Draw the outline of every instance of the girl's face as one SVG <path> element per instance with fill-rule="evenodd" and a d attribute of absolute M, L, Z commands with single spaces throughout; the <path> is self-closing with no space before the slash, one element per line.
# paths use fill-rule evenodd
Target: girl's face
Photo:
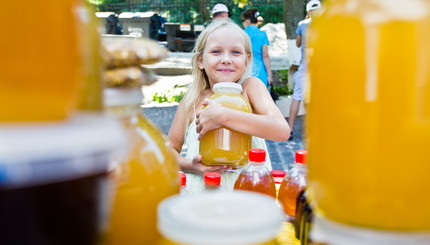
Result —
<path fill-rule="evenodd" d="M 202 55 L 198 59 L 198 66 L 200 69 L 204 69 L 208 77 L 211 88 L 215 83 L 222 82 L 237 82 L 243 74 L 250 57 L 245 51 L 244 39 L 239 33 L 229 28 L 219 28 L 209 35 L 207 39 L 205 48 Z"/>

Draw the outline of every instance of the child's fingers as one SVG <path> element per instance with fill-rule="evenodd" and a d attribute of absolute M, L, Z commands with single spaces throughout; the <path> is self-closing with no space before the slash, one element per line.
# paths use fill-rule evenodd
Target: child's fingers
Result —
<path fill-rule="evenodd" d="M 232 168 L 224 165 L 218 165 L 216 166 L 205 166 L 202 170 L 203 173 L 210 172 L 214 172 L 223 173 L 227 170 Z"/>

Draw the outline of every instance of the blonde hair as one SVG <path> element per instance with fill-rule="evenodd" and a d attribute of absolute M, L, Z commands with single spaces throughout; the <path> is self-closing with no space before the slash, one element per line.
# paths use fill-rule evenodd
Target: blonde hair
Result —
<path fill-rule="evenodd" d="M 246 60 L 244 73 L 236 83 L 242 84 L 247 77 L 251 74 L 252 64 L 252 53 L 251 42 L 245 31 L 235 23 L 228 19 L 227 18 L 212 21 L 201 33 L 196 40 L 193 52 L 194 54 L 191 61 L 193 82 L 184 98 L 184 103 L 186 124 L 186 128 L 190 122 L 190 116 L 193 111 L 200 96 L 204 95 L 204 91 L 210 88 L 210 83 L 205 70 L 198 67 L 199 58 L 203 55 L 209 35 L 221 28 L 230 28 L 236 31 L 243 37 L 245 50 L 246 55 L 250 58 Z"/>

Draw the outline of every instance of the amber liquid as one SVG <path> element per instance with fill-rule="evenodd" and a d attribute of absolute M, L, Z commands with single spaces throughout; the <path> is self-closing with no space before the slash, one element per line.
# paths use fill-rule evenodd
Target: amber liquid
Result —
<path fill-rule="evenodd" d="M 31 187 L 8 189 L 0 185 L 0 232 L 1 244 L 18 244 L 22 245 L 31 244 L 62 244 L 66 245 L 87 244 L 96 244 L 99 240 L 101 233 L 100 228 L 102 224 L 98 223 L 105 218 L 102 208 L 108 201 L 99 197 L 108 196 L 102 193 L 108 189 L 105 186 L 107 182 L 106 174 L 93 175 L 93 176 L 77 178 L 77 179 Z"/>
<path fill-rule="evenodd" d="M 235 183 L 234 188 L 236 190 L 240 190 L 251 191 L 260 193 L 268 195 L 274 198 L 276 198 L 276 190 L 274 181 L 271 175 L 262 175 L 257 172 L 248 172 L 244 173 L 240 173 Z"/>
<path fill-rule="evenodd" d="M 168 239 L 163 239 L 157 244 L 155 245 L 188 245 L 190 244 L 185 244 L 172 241 Z M 279 245 L 279 244 L 276 240 L 272 240 L 262 243 L 254 244 L 248 244 L 251 245 Z"/>
<path fill-rule="evenodd" d="M 309 32 L 309 39 L 313 52 L 309 60 L 309 68 L 311 81 L 310 100 L 307 117 L 309 183 L 310 197 L 316 205 L 316 212 L 329 219 L 347 224 L 380 229 L 430 231 L 430 212 L 426 211 L 430 204 L 430 196 L 427 189 L 430 185 L 428 151 L 430 144 L 430 27 L 429 1 L 401 1 L 396 7 L 402 6 L 402 10 L 392 15 L 381 12 L 390 8 L 376 6 L 390 3 L 383 1 L 356 1 L 356 9 L 346 11 L 350 6 L 345 3 L 351 1 L 341 1 L 328 8 L 322 16 L 313 18 Z M 374 17 L 381 13 L 385 21 L 372 25 L 366 24 L 365 20 L 371 20 L 367 13 L 372 13 Z M 408 18 L 395 17 L 400 13 L 406 14 Z"/>
<path fill-rule="evenodd" d="M 298 194 L 304 189 L 304 186 L 303 186 L 296 182 L 291 180 L 287 180 L 285 179 L 281 184 L 279 191 L 278 198 L 279 203 L 281 204 L 286 214 L 287 214 L 291 217 L 295 217 L 296 213 L 296 207 Z"/>
<path fill-rule="evenodd" d="M 231 130 L 221 128 L 208 132 L 200 141 L 200 153 L 202 156 L 202 162 L 207 165 L 230 165 L 236 167 L 240 167 L 247 164 L 248 160 L 248 152 L 251 146 L 251 136 Z M 252 113 L 250 105 L 240 94 L 228 93 L 216 93 L 209 98 L 216 101 L 225 107 L 250 113 Z"/>
<path fill-rule="evenodd" d="M 0 39 L 0 72 L 1 76 L 0 83 L 0 121 L 35 121 L 58 120 L 67 117 L 74 107 L 78 89 L 80 85 L 82 75 L 82 59 L 79 36 L 78 14 L 74 10 L 76 0 L 63 0 L 59 1 L 43 0 L 39 1 L 29 0 L 9 1 L 3 3 L 3 12 L 0 18 L 0 23 L 10 23 L 3 25 L 2 33 L 4 33 Z"/>
<path fill-rule="evenodd" d="M 159 202 L 168 196 L 179 193 L 178 165 L 172 150 L 165 145 L 165 140 L 159 131 L 142 116 L 137 116 L 124 118 L 124 125 L 128 130 L 133 144 L 131 153 L 127 161 L 123 162 L 117 170 L 117 174 L 115 180 L 117 185 L 107 238 L 107 244 L 156 244 L 161 237 L 156 227 L 156 209 Z"/>

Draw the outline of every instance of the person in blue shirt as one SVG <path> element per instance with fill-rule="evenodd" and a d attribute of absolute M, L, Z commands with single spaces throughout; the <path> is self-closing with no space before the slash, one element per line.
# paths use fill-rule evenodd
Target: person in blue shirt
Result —
<path fill-rule="evenodd" d="M 301 59 L 300 64 L 298 70 L 294 74 L 294 88 L 292 97 L 292 101 L 291 105 L 288 119 L 288 123 L 291 129 L 291 135 L 289 140 L 293 140 L 293 135 L 292 131 L 300 106 L 301 101 L 303 100 L 306 87 L 307 64 L 305 51 L 306 47 L 307 32 L 309 24 L 311 23 L 313 12 L 321 7 L 320 1 L 316 0 L 311 0 L 306 4 L 306 9 L 308 16 L 303 20 L 299 22 L 296 31 L 296 46 L 300 48 L 301 52 Z"/>
<path fill-rule="evenodd" d="M 257 9 L 250 9 L 242 13 L 242 23 L 245 28 L 245 32 L 247 33 L 251 40 L 252 46 L 253 62 L 252 71 L 252 76 L 259 78 L 268 88 L 272 83 L 272 74 L 269 55 L 268 51 L 269 41 L 266 32 L 259 30 L 257 25 L 258 21 L 258 18 L 260 15 Z"/>

